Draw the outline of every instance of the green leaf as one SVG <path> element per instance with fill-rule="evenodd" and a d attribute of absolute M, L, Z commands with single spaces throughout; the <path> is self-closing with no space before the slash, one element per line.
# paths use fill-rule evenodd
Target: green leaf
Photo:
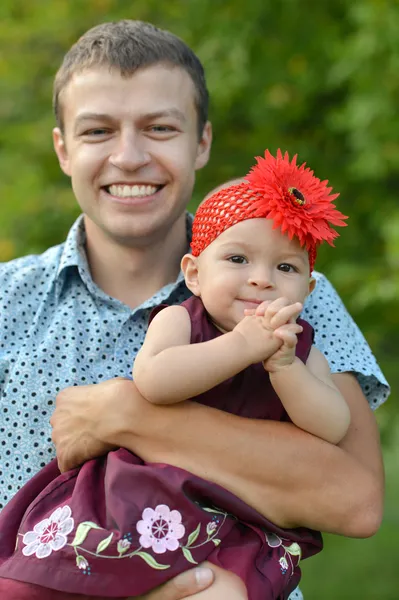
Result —
<path fill-rule="evenodd" d="M 224 516 L 228 515 L 226 514 L 228 513 L 219 510 L 207 507 L 203 507 L 202 505 L 201 509 L 207 512 L 209 512 L 223 515 Z"/>
<path fill-rule="evenodd" d="M 150 566 L 155 569 L 162 570 L 164 570 L 170 568 L 170 565 L 164 565 L 160 564 L 149 554 L 145 552 L 140 551 L 135 554 L 135 556 L 139 556 Z"/>
<path fill-rule="evenodd" d="M 201 525 L 200 523 L 199 523 L 196 529 L 189 535 L 186 547 L 188 547 L 192 545 L 196 540 L 198 537 L 200 531 Z"/>
<path fill-rule="evenodd" d="M 96 551 L 96 553 L 100 553 L 106 549 L 109 545 L 110 544 L 113 537 L 113 533 L 111 533 L 108 537 L 102 540 L 98 545 Z"/>
<path fill-rule="evenodd" d="M 81 545 L 83 543 L 91 529 L 96 529 L 101 530 L 99 529 L 103 529 L 95 523 L 88 521 L 79 524 L 77 528 L 75 536 L 71 546 L 74 547 Z"/>
<path fill-rule="evenodd" d="M 216 546 L 218 546 L 221 542 L 221 540 L 216 538 L 213 538 L 212 541 L 215 545 Z"/>
<path fill-rule="evenodd" d="M 185 547 L 182 547 L 182 550 L 185 557 L 187 561 L 193 564 L 198 564 L 194 559 L 190 551 L 190 550 Z"/>
<path fill-rule="evenodd" d="M 293 542 L 289 547 L 284 546 L 284 547 L 288 553 L 294 556 L 298 556 L 301 557 L 302 552 L 300 547 L 297 543 Z"/>

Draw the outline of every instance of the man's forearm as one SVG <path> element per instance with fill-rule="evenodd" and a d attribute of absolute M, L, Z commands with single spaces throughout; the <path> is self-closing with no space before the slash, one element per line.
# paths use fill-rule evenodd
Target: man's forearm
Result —
<path fill-rule="evenodd" d="M 379 456 L 370 465 L 358 453 L 356 418 L 352 411 L 352 426 L 341 448 L 327 443 L 287 423 L 244 419 L 233 415 L 190 402 L 166 407 L 152 406 L 134 392 L 133 410 L 125 414 L 122 427 L 108 439 L 110 443 L 126 447 L 148 461 L 166 462 L 185 469 L 228 489 L 277 524 L 284 527 L 304 526 L 349 536 L 361 537 L 371 535 L 377 528 L 381 517 L 382 491 L 381 471 L 378 467 Z M 370 431 L 363 431 L 361 436 L 370 436 Z M 368 406 L 361 406 L 361 411 L 369 411 Z M 369 430 L 374 426 L 370 420 L 367 424 Z M 378 441 L 374 447 L 378 453 Z M 347 442 L 351 437 L 356 441 Z M 362 395 L 361 401 L 366 402 Z"/>

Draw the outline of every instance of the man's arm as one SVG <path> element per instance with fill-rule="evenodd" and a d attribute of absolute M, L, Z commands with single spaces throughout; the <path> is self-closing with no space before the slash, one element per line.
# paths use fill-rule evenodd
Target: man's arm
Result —
<path fill-rule="evenodd" d="M 139 435 L 132 435 L 128 430 L 120 431 L 114 440 L 136 452 L 145 459 L 171 463 L 219 484 L 234 493 L 278 525 L 285 527 L 303 526 L 353 537 L 366 537 L 376 533 L 382 517 L 383 487 L 383 472 L 376 423 L 362 392 L 352 375 L 338 375 L 333 378 L 350 407 L 352 420 L 350 429 L 338 448 L 287 423 L 244 419 L 193 403 L 187 403 L 187 411 L 183 405 L 177 406 L 174 414 L 149 415 Z"/>
<path fill-rule="evenodd" d="M 383 498 L 383 471 L 376 422 L 358 383 L 351 374 L 334 375 L 334 381 L 348 403 L 351 413 L 351 424 L 347 434 L 339 446 L 332 445 L 287 423 L 246 419 L 191 402 L 167 406 L 153 406 L 138 394 L 133 382 L 121 379 L 111 380 L 99 385 L 69 388 L 58 395 L 56 412 L 52 418 L 54 440 L 61 469 L 66 470 L 102 453 L 112 447 L 125 447 L 148 461 L 170 463 L 219 484 L 238 496 L 272 521 L 283 527 L 303 526 L 353 537 L 365 537 L 375 534 L 381 522 Z"/>

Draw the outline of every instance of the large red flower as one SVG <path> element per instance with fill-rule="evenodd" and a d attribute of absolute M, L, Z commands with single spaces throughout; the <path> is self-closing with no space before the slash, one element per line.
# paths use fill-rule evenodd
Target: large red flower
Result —
<path fill-rule="evenodd" d="M 275 158 L 266 149 L 265 158 L 257 157 L 257 163 L 241 183 L 220 189 L 207 199 L 198 209 L 193 224 L 193 234 L 191 246 L 193 255 L 197 256 L 221 233 L 238 222 L 253 218 L 267 218 L 273 220 L 273 228 L 278 228 L 291 239 L 296 237 L 302 246 L 308 250 L 309 254 L 310 269 L 313 269 L 317 248 L 321 242 L 326 241 L 331 245 L 338 234 L 331 226 L 347 226 L 344 221 L 347 217 L 337 210 L 333 202 L 340 194 L 331 194 L 332 188 L 327 186 L 328 181 L 320 181 L 304 163 L 299 167 L 296 163 L 296 154 L 291 162 L 287 152 L 283 155 L 279 149 Z"/>
<path fill-rule="evenodd" d="M 294 237 L 298 238 L 302 246 L 309 250 L 324 241 L 333 246 L 333 240 L 339 235 L 330 225 L 346 226 L 344 219 L 348 218 L 337 210 L 333 202 L 340 194 L 331 194 L 332 188 L 327 186 L 329 181 L 320 181 L 304 163 L 299 168 L 296 163 L 297 155 L 290 161 L 287 151 L 283 156 L 279 148 L 276 158 L 266 149 L 265 158 L 257 157 L 257 163 L 246 177 L 251 190 L 258 193 L 254 205 L 255 211 L 254 216 L 271 218 L 274 223 L 274 228 L 280 227 L 282 232 L 287 234 L 291 240 Z"/>

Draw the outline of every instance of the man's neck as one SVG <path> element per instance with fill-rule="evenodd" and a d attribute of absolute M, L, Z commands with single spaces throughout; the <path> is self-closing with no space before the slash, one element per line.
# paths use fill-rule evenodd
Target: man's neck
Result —
<path fill-rule="evenodd" d="M 134 309 L 151 297 L 164 286 L 175 281 L 179 273 L 181 258 L 188 249 L 185 216 L 183 215 L 165 235 L 162 240 L 154 241 L 150 245 L 139 247 L 129 246 L 117 243 L 108 236 L 88 219 L 85 219 L 86 233 L 86 253 L 93 281 L 108 295 L 119 300 Z"/>

